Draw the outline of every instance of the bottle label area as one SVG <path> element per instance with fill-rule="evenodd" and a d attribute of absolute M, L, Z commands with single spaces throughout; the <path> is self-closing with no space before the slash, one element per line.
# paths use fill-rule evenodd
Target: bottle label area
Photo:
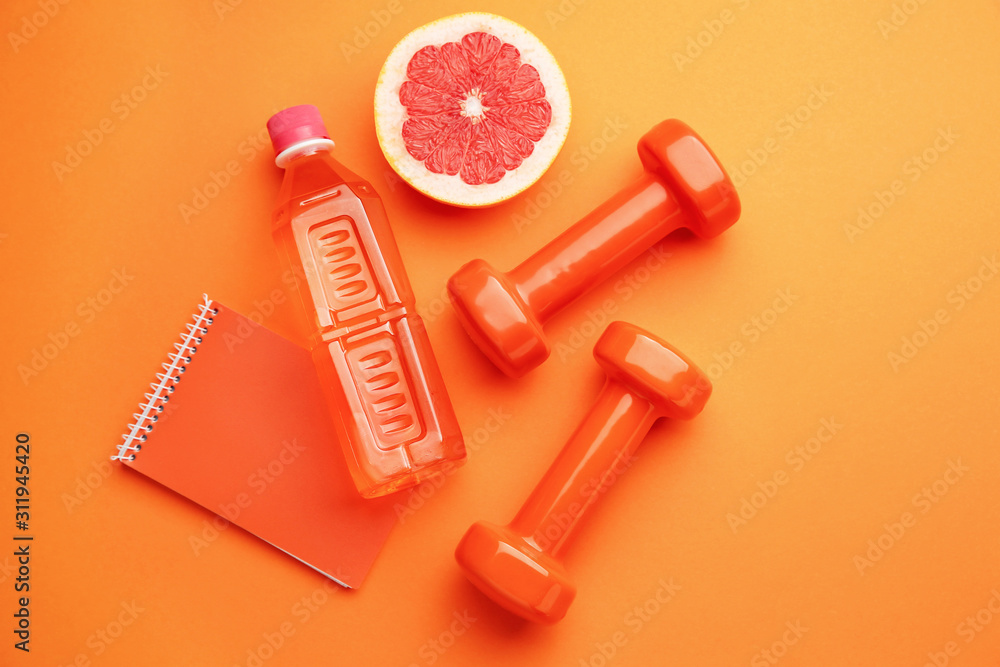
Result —
<path fill-rule="evenodd" d="M 353 417 L 348 423 L 356 423 L 352 442 L 368 442 L 375 448 L 384 452 L 395 450 L 420 440 L 426 433 L 419 406 L 430 404 L 430 397 L 423 395 L 425 388 L 413 380 L 421 365 L 411 322 L 415 317 L 395 296 L 395 291 L 384 287 L 379 277 L 388 275 L 374 265 L 365 249 L 366 227 L 360 228 L 353 216 L 341 214 L 328 219 L 310 220 L 299 229 L 300 255 L 320 328 L 314 336 L 314 345 L 325 363 L 332 364 L 343 403 Z"/>
<path fill-rule="evenodd" d="M 379 293 L 370 262 L 360 243 L 354 221 L 345 215 L 321 224 L 311 226 L 308 232 L 308 247 L 310 251 L 314 273 L 309 280 L 318 310 L 328 312 L 331 326 L 343 326 L 351 321 L 369 317 L 374 318 L 385 309 L 386 304 Z"/>
<path fill-rule="evenodd" d="M 414 441 L 421 435 L 419 416 L 415 407 L 407 371 L 401 360 L 399 338 L 395 332 L 383 331 L 355 345 L 349 345 L 346 354 L 347 363 L 361 396 L 361 401 L 381 449 L 388 449 Z"/>
<path fill-rule="evenodd" d="M 429 427 L 422 415 L 421 406 L 430 404 L 428 389 L 420 380 L 421 366 L 414 335 L 419 335 L 423 328 L 410 321 L 416 317 L 401 312 L 394 318 L 344 336 L 327 338 L 314 348 L 317 365 L 330 369 L 328 388 L 337 387 L 336 403 L 345 407 L 341 414 L 352 415 L 345 421 L 354 443 L 371 443 L 364 448 L 371 453 L 395 451 L 408 458 L 403 448 L 427 437 Z"/>

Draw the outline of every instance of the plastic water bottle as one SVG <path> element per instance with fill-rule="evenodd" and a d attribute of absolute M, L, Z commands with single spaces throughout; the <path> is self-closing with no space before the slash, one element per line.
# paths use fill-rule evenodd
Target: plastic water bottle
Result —
<path fill-rule="evenodd" d="M 353 479 L 363 497 L 377 497 L 412 486 L 432 475 L 447 472 L 466 458 L 463 440 L 413 294 L 381 200 L 370 184 L 337 162 L 330 153 L 334 146 L 315 105 L 289 107 L 273 116 L 267 124 L 278 164 L 285 172 L 271 230 L 288 266 L 297 277 L 298 290 L 311 321 L 310 347 Z"/>

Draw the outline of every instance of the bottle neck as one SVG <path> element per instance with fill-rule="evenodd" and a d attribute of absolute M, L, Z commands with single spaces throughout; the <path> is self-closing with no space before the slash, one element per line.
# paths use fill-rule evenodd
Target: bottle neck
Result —
<path fill-rule="evenodd" d="M 323 151 L 328 153 L 335 145 L 332 140 L 325 138 L 311 138 L 299 142 L 290 146 L 278 154 L 275 159 L 276 165 L 280 168 L 286 168 L 291 161 L 299 157 L 312 154 Z"/>

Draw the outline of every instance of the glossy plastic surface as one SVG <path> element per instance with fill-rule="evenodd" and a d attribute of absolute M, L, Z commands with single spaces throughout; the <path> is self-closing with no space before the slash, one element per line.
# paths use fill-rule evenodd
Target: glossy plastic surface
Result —
<path fill-rule="evenodd" d="M 382 204 L 374 188 L 335 161 L 326 149 L 316 148 L 290 158 L 274 218 L 273 233 L 297 281 L 305 312 L 309 314 L 309 344 L 351 473 L 359 492 L 366 497 L 383 495 L 415 485 L 445 467 L 464 461 L 466 454 L 463 440 L 421 318 L 416 314 L 414 298 Z"/>
<path fill-rule="evenodd" d="M 660 339 L 635 326 L 621 322 L 613 322 L 598 341 L 593 354 L 609 376 L 597 400 L 513 520 L 503 527 L 483 522 L 473 524 L 456 549 L 456 559 L 469 580 L 501 606 L 522 617 L 535 622 L 553 623 L 561 619 L 575 596 L 575 586 L 557 559 L 582 516 L 623 469 L 654 422 L 660 417 L 691 419 L 701 412 L 712 390 L 708 377 L 679 352 Z"/>
<path fill-rule="evenodd" d="M 288 108 L 272 116 L 267 123 L 268 132 L 275 154 L 279 155 L 284 151 L 303 141 L 318 139 L 330 139 L 327 130 L 317 107 L 313 105 L 300 105 Z"/>
<path fill-rule="evenodd" d="M 715 237 L 736 222 L 740 213 L 740 203 L 730 179 L 713 153 L 688 126 L 677 120 L 667 120 L 657 125 L 639 141 L 638 152 L 645 171 L 639 179 L 623 189 L 507 274 L 499 272 L 478 259 L 464 266 L 448 281 L 449 293 L 465 329 L 486 355 L 505 373 L 516 378 L 543 362 L 551 351 L 541 327 L 547 319 L 594 286 L 601 283 L 669 233 L 684 226 L 703 238 Z"/>

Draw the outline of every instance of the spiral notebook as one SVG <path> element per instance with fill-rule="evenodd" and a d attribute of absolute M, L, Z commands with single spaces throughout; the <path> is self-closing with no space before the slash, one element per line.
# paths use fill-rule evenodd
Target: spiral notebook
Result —
<path fill-rule="evenodd" d="M 348 588 L 361 584 L 395 522 L 392 498 L 364 500 L 356 490 L 348 472 L 309 352 L 206 296 L 146 395 L 113 458 L 208 509 Z"/>

